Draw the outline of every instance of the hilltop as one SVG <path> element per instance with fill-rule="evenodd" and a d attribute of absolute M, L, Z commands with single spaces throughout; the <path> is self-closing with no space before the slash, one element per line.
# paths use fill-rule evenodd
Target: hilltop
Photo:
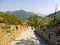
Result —
<path fill-rule="evenodd" d="M 27 12 L 23 10 L 19 10 L 15 11 L 8 11 L 5 13 L 9 14 L 13 14 L 19 17 L 24 18 L 28 18 L 32 15 L 33 15 L 35 14 L 31 12 Z"/>

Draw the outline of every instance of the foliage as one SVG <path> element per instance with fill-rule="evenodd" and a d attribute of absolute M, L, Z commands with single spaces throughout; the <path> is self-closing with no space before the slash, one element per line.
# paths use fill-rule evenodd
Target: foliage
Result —
<path fill-rule="evenodd" d="M 4 23 L 11 24 L 18 24 L 18 20 L 19 20 L 21 19 L 16 16 L 11 14 L 8 14 L 0 12 L 0 23 Z"/>
<path fill-rule="evenodd" d="M 49 25 L 49 23 L 51 19 L 49 18 L 42 17 L 35 15 L 33 15 L 29 17 L 30 22 L 32 26 L 38 26 Z"/>
<path fill-rule="evenodd" d="M 56 23 L 54 24 L 60 23 L 60 11 L 57 11 L 55 15 L 55 13 L 53 13 L 47 16 L 49 18 L 53 18 L 52 22 L 53 24 Z M 55 23 L 54 20 L 54 15 L 55 17 Z"/>

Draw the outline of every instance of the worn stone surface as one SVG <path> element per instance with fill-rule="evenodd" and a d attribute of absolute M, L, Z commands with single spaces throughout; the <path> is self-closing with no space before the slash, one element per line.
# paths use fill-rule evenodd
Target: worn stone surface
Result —
<path fill-rule="evenodd" d="M 30 27 L 30 29 L 20 34 L 15 40 L 15 41 L 12 42 L 11 45 L 40 45 L 40 43 L 36 36 L 35 37 L 34 31 L 34 29 L 33 31 Z"/>

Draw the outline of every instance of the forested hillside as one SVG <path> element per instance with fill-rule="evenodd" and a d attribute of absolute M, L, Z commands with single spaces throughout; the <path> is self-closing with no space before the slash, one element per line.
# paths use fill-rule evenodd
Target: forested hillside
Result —
<path fill-rule="evenodd" d="M 51 18 L 47 18 L 36 15 L 33 15 L 29 17 L 30 22 L 32 26 L 40 26 L 38 25 L 42 26 L 45 25 L 49 25 L 51 20 L 53 20 Z"/>
<path fill-rule="evenodd" d="M 0 12 L 0 23 L 4 23 L 11 24 L 18 24 L 18 20 L 19 20 L 21 19 L 16 16 L 11 14 L 7 14 L 2 12 Z"/>
<path fill-rule="evenodd" d="M 55 16 L 55 20 L 56 23 L 60 23 L 60 11 L 56 11 L 58 12 L 50 14 L 46 17 L 51 18 L 53 18 L 53 20 Z"/>

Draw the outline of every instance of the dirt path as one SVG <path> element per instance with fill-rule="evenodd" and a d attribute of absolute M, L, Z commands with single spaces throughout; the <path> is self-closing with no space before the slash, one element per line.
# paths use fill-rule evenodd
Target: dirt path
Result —
<path fill-rule="evenodd" d="M 15 41 L 12 42 L 11 45 L 40 45 L 40 43 L 36 36 L 35 37 L 34 31 L 34 29 L 33 31 L 30 27 L 30 29 L 20 34 L 15 40 Z"/>

